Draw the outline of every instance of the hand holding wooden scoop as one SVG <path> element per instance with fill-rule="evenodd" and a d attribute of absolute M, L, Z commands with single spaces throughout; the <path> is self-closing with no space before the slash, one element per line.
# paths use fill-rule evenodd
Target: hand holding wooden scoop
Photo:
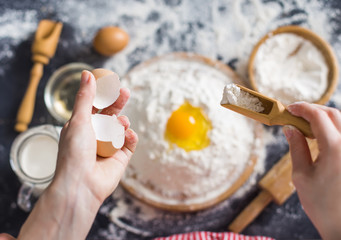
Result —
<path fill-rule="evenodd" d="M 228 229 L 234 232 L 239 233 L 259 215 L 267 205 L 273 201 L 279 205 L 283 204 L 291 195 L 295 190 L 291 177 L 292 167 L 290 152 L 288 152 L 279 160 L 277 164 L 273 166 L 258 184 L 262 190 L 259 194 L 234 220 L 229 226 Z M 235 85 L 230 88 L 236 87 L 240 89 L 240 91 L 244 91 L 251 95 L 250 97 L 252 98 L 256 97 L 261 105 L 264 109 L 259 112 L 254 111 L 247 108 L 239 106 L 235 104 L 225 103 L 221 103 L 222 106 L 263 123 L 267 125 L 292 125 L 299 129 L 306 137 L 314 138 L 311 130 L 310 125 L 307 121 L 302 118 L 291 115 L 283 105 L 278 101 L 239 85 Z M 316 159 L 319 152 L 316 140 L 309 140 L 309 146 L 312 158 Z"/>
<path fill-rule="evenodd" d="M 258 98 L 262 105 L 264 110 L 260 112 L 253 111 L 246 108 L 228 103 L 221 103 L 222 106 L 236 112 L 270 126 L 275 125 L 290 125 L 294 126 L 302 132 L 305 136 L 310 138 L 314 138 L 310 125 L 307 121 L 300 117 L 293 116 L 285 107 L 284 105 L 277 100 L 273 99 L 262 94 L 258 92 L 254 91 L 242 86 L 235 84 L 240 90 L 246 92 L 252 96 Z"/>
<path fill-rule="evenodd" d="M 228 230 L 238 233 L 242 231 L 263 211 L 266 206 L 272 202 L 274 202 L 278 205 L 282 205 L 292 194 L 295 190 L 291 177 L 292 173 L 292 163 L 291 159 L 290 152 L 288 152 L 273 166 L 259 182 L 258 184 L 261 190 L 257 197 L 253 199 L 237 217 L 233 221 L 228 227 Z M 308 141 L 312 159 L 316 159 L 319 153 L 317 141 L 308 139 Z"/>
<path fill-rule="evenodd" d="M 62 23 L 48 20 L 42 20 L 39 24 L 32 47 L 32 52 L 33 54 L 32 59 L 34 64 L 31 71 L 29 84 L 17 114 L 17 122 L 15 126 L 15 130 L 19 132 L 23 132 L 28 128 L 28 124 L 31 122 L 34 110 L 36 91 L 40 80 L 43 74 L 43 66 L 49 63 L 49 59 L 53 57 L 55 53 L 59 39 L 62 28 Z"/>

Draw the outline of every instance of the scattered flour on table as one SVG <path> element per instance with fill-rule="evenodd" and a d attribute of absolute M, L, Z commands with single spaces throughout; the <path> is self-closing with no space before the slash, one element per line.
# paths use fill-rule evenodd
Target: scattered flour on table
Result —
<path fill-rule="evenodd" d="M 240 176 L 248 164 L 254 148 L 255 136 L 255 125 L 253 121 L 220 106 L 221 90 L 227 84 L 232 82 L 231 78 L 222 72 L 214 68 L 196 61 L 190 61 L 179 58 L 168 57 L 132 71 L 127 78 L 122 80 L 122 85 L 131 89 L 131 98 L 123 111 L 130 119 L 132 128 L 139 134 L 139 143 L 130 163 L 123 181 L 144 196 L 158 202 L 171 204 L 184 203 L 189 204 L 202 203 L 215 198 L 227 190 Z M 176 147 L 170 149 L 164 135 L 168 119 L 172 112 L 180 107 L 186 101 L 193 106 L 201 108 L 211 122 L 212 128 L 208 134 L 210 141 L 209 146 L 203 149 L 186 152 L 183 148 Z"/>
<path fill-rule="evenodd" d="M 328 66 L 322 53 L 309 41 L 295 34 L 283 33 L 269 37 L 259 48 L 255 57 L 253 70 L 256 84 L 260 92 L 270 97 L 277 99 L 286 105 L 298 101 L 314 102 L 320 99 L 325 92 L 328 84 Z"/>
<path fill-rule="evenodd" d="M 235 66 L 238 73 L 246 79 L 246 68 L 250 52 L 259 39 L 269 31 L 283 25 L 296 24 L 309 28 L 315 32 L 335 46 L 340 41 L 340 37 L 333 33 L 339 29 L 338 20 L 341 14 L 339 9 L 331 8 L 328 4 L 318 0 L 283 1 L 239 0 L 222 0 L 206 1 L 204 6 L 200 6 L 192 1 L 166 1 L 148 0 L 142 1 L 128 0 L 107 1 L 99 3 L 95 1 L 81 1 L 69 0 L 43 3 L 39 13 L 43 16 L 54 16 L 54 18 L 62 21 L 74 30 L 73 39 L 61 39 L 60 46 L 86 52 L 90 54 L 89 47 L 96 32 L 105 25 L 118 25 L 128 32 L 131 41 L 125 49 L 107 60 L 103 67 L 112 69 L 122 76 L 134 65 L 151 57 L 175 51 L 186 51 L 195 52 L 213 58 L 218 58 Z M 7 9 L 0 17 L 2 27 L 0 31 L 0 39 L 10 36 L 15 37 L 10 44 L 2 47 L 0 54 L 0 62 L 4 55 L 13 55 L 13 46 L 26 39 L 34 32 L 38 22 L 37 12 L 33 10 L 15 10 Z M 341 59 L 341 48 L 334 47 Z"/>
<path fill-rule="evenodd" d="M 240 89 L 237 85 L 233 84 L 229 84 L 224 87 L 223 96 L 222 101 L 221 99 L 221 104 L 230 104 L 245 108 L 255 112 L 261 112 L 265 109 L 264 108 L 260 100 L 256 97 Z"/>
<path fill-rule="evenodd" d="M 15 47 L 23 41 L 28 39 L 34 32 L 37 26 L 37 11 L 33 10 L 27 10 L 23 11 L 10 9 L 7 9 L 4 13 L 0 14 L 0 60 L 1 65 L 0 70 L 0 76 L 2 76 L 5 70 L 9 67 L 7 64 L 11 58 L 13 58 L 15 53 L 14 51 Z"/>
<path fill-rule="evenodd" d="M 241 0 L 232 1 L 228 3 L 223 0 L 213 1 L 214 9 L 218 9 L 218 11 L 213 11 L 213 28 L 216 33 L 217 52 L 223 60 L 231 61 L 239 74 L 247 80 L 247 66 L 250 54 L 255 44 L 268 32 L 275 29 L 280 26 L 293 24 L 297 24 L 310 29 L 332 44 L 336 44 L 339 40 L 335 38 L 335 33 L 339 28 L 339 22 L 334 19 L 340 19 L 341 15 L 340 10 L 331 8 L 321 1 L 313 0 L 287 1 L 271 1 L 251 0 L 247 1 Z M 338 52 L 339 60 L 341 57 L 341 49 L 335 47 L 334 49 Z"/>
<path fill-rule="evenodd" d="M 31 34 L 36 30 L 38 20 L 37 19 L 37 11 L 33 10 L 26 10 L 24 11 L 8 9 L 0 16 L 0 26 L 1 24 L 0 33 L 0 39 L 4 39 L 7 38 L 11 40 L 13 45 L 20 43 L 20 41 L 25 40 Z"/>
<path fill-rule="evenodd" d="M 121 75 L 125 74 L 131 66 L 155 56 L 175 51 L 190 51 L 213 58 L 218 58 L 235 66 L 238 73 L 246 79 L 246 69 L 249 56 L 253 47 L 263 35 L 279 26 L 291 24 L 298 24 L 312 30 L 328 41 L 337 40 L 333 38 L 333 32 L 338 29 L 338 22 L 329 20 L 340 18 L 340 10 L 332 9 L 319 0 L 281 1 L 241 0 L 222 0 L 206 1 L 205 6 L 201 6 L 192 1 L 167 1 L 147 0 L 143 1 L 125 0 L 103 2 L 99 4 L 95 2 L 64 1 L 56 6 L 59 13 L 58 17 L 63 21 L 75 27 L 75 39 L 79 45 L 90 45 L 93 37 L 97 30 L 105 25 L 118 25 L 127 31 L 130 36 L 130 43 L 123 51 L 108 59 L 104 66 L 112 69 Z M 87 11 L 94 8 L 103 13 L 99 18 L 94 11 Z"/>

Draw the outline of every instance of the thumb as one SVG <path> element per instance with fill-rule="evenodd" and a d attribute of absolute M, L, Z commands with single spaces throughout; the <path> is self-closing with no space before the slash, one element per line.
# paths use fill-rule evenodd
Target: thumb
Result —
<path fill-rule="evenodd" d="M 283 131 L 288 141 L 291 155 L 293 168 L 293 175 L 298 174 L 296 173 L 306 175 L 309 173 L 310 169 L 312 166 L 312 160 L 310 150 L 307 142 L 305 138 L 301 132 L 299 130 L 292 126 L 284 126 Z"/>
<path fill-rule="evenodd" d="M 15 240 L 15 238 L 10 235 L 5 233 L 1 233 L 0 236 L 0 240 Z"/>
<path fill-rule="evenodd" d="M 93 75 L 93 74 L 88 71 L 83 71 L 81 76 L 81 80 L 80 87 L 76 96 L 75 103 L 73 108 L 72 119 L 89 120 L 91 115 L 92 110 L 92 106 L 95 96 L 96 92 L 96 88 L 95 79 Z"/>

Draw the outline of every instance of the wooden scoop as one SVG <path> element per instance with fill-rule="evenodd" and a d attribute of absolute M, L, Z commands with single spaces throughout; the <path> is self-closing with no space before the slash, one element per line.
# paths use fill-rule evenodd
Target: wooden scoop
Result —
<path fill-rule="evenodd" d="M 27 128 L 29 123 L 31 122 L 34 110 L 36 91 L 40 80 L 43 74 L 43 66 L 49 63 L 49 59 L 53 57 L 55 53 L 59 39 L 62 28 L 62 23 L 48 20 L 42 20 L 39 24 L 32 47 L 32 52 L 33 54 L 32 59 L 34 63 L 30 75 L 30 79 L 29 84 L 17 114 L 17 122 L 15 126 L 15 130 L 19 132 L 24 132 Z"/>
<path fill-rule="evenodd" d="M 260 181 L 258 184 L 262 190 L 256 198 L 242 211 L 228 227 L 229 230 L 238 233 L 240 232 L 247 226 L 262 212 L 265 207 L 273 201 L 278 205 L 282 205 L 292 194 L 295 190 L 294 186 L 292 182 L 291 174 L 292 170 L 292 166 L 290 153 L 289 152 L 283 156 L 268 172 Z M 318 149 L 318 145 L 316 140 L 308 140 L 311 156 L 315 160 L 318 156 L 319 151 Z"/>
<path fill-rule="evenodd" d="M 302 118 L 294 116 L 288 111 L 284 105 L 277 100 L 271 98 L 264 95 L 260 93 L 249 89 L 240 85 L 236 84 L 241 90 L 247 92 L 253 96 L 258 98 L 262 104 L 265 109 L 261 112 L 256 112 L 236 105 L 228 104 L 220 104 L 224 107 L 265 124 L 270 126 L 275 125 L 290 125 L 294 126 L 302 132 L 305 136 L 310 138 L 314 138 L 313 134 L 311 130 L 310 125 L 307 121 Z"/>

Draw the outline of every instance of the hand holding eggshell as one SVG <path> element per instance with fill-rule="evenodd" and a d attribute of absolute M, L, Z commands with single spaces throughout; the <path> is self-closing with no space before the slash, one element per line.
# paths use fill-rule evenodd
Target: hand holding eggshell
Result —
<path fill-rule="evenodd" d="M 23 236 L 31 236 L 32 239 L 36 239 L 43 235 L 53 236 L 50 238 L 71 239 L 75 237 L 75 229 L 68 226 L 73 226 L 77 228 L 77 238 L 85 239 L 101 205 L 108 196 L 116 189 L 130 159 L 135 150 L 138 139 L 136 134 L 133 130 L 129 129 L 129 121 L 127 117 L 123 116 L 117 117 L 98 114 L 92 116 L 94 119 L 103 118 L 105 122 L 109 119 L 111 123 L 105 123 L 100 126 L 93 126 L 91 118 L 91 110 L 96 93 L 96 82 L 93 74 L 87 71 L 83 71 L 79 90 L 76 97 L 71 118 L 62 129 L 60 137 L 57 164 L 55 174 L 51 183 L 43 193 L 33 209 L 32 213 L 21 228 L 19 239 Z M 124 145 L 113 154 L 105 158 L 96 155 L 96 136 L 98 127 L 99 127 L 99 135 L 104 134 L 104 138 L 109 140 L 111 146 L 114 141 L 114 146 L 118 148 L 124 141 Z M 57 232 L 45 227 L 41 227 L 42 223 L 48 223 L 43 226 L 51 225 L 57 221 L 62 223 L 59 231 Z M 121 102 L 126 102 L 129 97 L 129 92 L 121 91 Z M 104 133 L 106 127 L 104 124 L 107 124 L 112 133 Z M 65 217 L 65 214 L 60 214 L 61 210 L 66 213 L 68 212 L 72 213 L 69 217 Z M 114 110 L 118 114 L 124 105 L 121 105 Z M 93 122 L 102 124 L 101 120 Z M 117 137 L 113 141 L 112 136 Z"/>

